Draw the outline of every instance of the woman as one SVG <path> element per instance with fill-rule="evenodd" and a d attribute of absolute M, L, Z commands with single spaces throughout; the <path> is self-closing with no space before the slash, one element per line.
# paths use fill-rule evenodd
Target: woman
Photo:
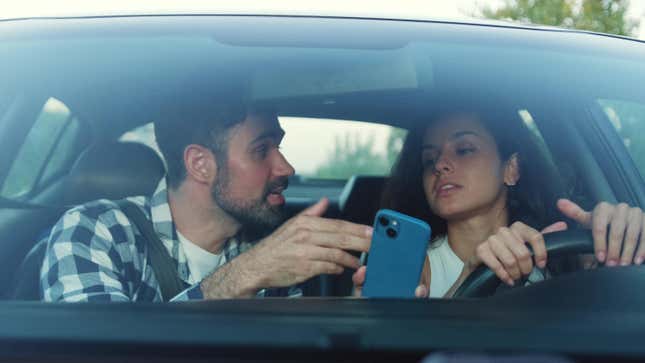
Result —
<path fill-rule="evenodd" d="M 563 215 L 593 230 L 595 253 L 597 260 L 609 266 L 620 264 L 641 263 L 645 257 L 645 243 L 638 243 L 645 216 L 639 208 L 631 208 L 624 204 L 614 206 L 602 202 L 589 213 L 568 199 L 557 200 L 559 179 L 538 147 L 533 134 L 518 120 L 505 120 L 499 114 L 485 113 L 449 112 L 436 119 L 420 132 L 410 132 L 384 195 L 384 206 L 428 221 L 433 229 L 433 235 L 417 295 L 434 297 L 451 296 L 469 274 L 482 262 L 490 267 L 501 280 L 512 286 L 516 280 L 533 272 L 532 278 L 539 278 L 526 244 L 530 244 L 535 254 L 535 264 L 540 268 L 546 267 L 548 263 L 542 234 L 567 229 L 565 221 L 558 221 Z M 365 267 L 361 267 L 353 276 L 358 295 L 365 278 Z M 609 229 L 609 241 L 605 238 Z"/>

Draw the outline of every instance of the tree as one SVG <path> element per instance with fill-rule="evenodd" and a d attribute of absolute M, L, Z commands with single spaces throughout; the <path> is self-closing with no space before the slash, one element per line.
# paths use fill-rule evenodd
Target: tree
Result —
<path fill-rule="evenodd" d="M 346 134 L 341 137 L 336 137 L 334 147 L 327 158 L 326 162 L 319 166 L 314 173 L 314 177 L 329 179 L 347 179 L 353 175 L 385 175 L 389 173 L 392 166 L 395 162 L 401 150 L 407 131 L 403 129 L 393 127 L 390 130 L 387 141 L 385 150 L 380 152 L 374 150 L 374 136 L 370 135 L 362 141 L 358 134 Z"/>
<path fill-rule="evenodd" d="M 343 138 L 336 136 L 334 147 L 326 162 L 318 167 L 314 175 L 315 177 L 329 179 L 347 179 L 353 175 L 382 175 L 385 171 L 389 171 L 388 163 L 386 156 L 378 153 L 373 150 L 374 140 L 373 134 L 363 140 L 356 134 L 346 133 Z"/>
<path fill-rule="evenodd" d="M 504 4 L 496 9 L 486 6 L 480 9 L 480 15 L 487 18 L 509 20 L 529 23 L 555 26 L 628 36 L 633 34 L 634 29 L 638 26 L 639 21 L 627 19 L 626 14 L 629 7 L 629 0 L 504 0 Z"/>
<path fill-rule="evenodd" d="M 394 164 L 399 155 L 403 145 L 405 138 L 407 134 L 407 130 L 399 128 L 391 128 L 387 143 L 387 147 L 386 154 L 387 160 L 390 166 Z"/>

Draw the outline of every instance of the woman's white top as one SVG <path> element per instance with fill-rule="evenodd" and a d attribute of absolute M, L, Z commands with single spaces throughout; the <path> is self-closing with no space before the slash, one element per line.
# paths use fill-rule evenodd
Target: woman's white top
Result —
<path fill-rule="evenodd" d="M 431 276 L 429 297 L 436 298 L 442 298 L 458 279 L 464 266 L 463 262 L 454 252 L 450 246 L 447 235 L 431 243 L 427 251 L 431 272 Z M 538 282 L 550 277 L 548 270 L 535 267 L 527 278 L 523 280 L 524 286 Z"/>
<path fill-rule="evenodd" d="M 190 273 L 189 283 L 194 284 L 199 282 L 204 278 L 211 274 L 215 270 L 226 262 L 226 258 L 225 253 L 214 254 L 200 247 L 188 239 L 177 231 L 178 238 L 184 250 Z"/>
<path fill-rule="evenodd" d="M 427 251 L 431 273 L 429 297 L 438 298 L 443 297 L 446 293 L 455 283 L 463 270 L 464 263 L 454 252 L 449 245 L 447 235 L 430 244 Z"/>

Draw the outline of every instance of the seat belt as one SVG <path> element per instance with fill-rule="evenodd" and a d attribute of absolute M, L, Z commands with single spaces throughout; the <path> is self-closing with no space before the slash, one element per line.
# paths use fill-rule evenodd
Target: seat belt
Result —
<path fill-rule="evenodd" d="M 142 235 L 146 243 L 151 266 L 159 283 L 163 301 L 169 301 L 185 289 L 185 284 L 179 277 L 177 270 L 177 265 L 168 252 L 163 243 L 154 230 L 152 222 L 150 221 L 136 204 L 125 199 L 121 199 L 116 202 L 122 211 L 137 228 Z"/>

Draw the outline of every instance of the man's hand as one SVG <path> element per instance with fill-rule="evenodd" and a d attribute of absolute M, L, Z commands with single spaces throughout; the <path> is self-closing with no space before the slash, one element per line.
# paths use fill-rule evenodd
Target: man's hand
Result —
<path fill-rule="evenodd" d="M 606 266 L 627 265 L 632 263 L 641 264 L 645 259 L 645 216 L 640 208 L 631 207 L 624 203 L 613 205 L 606 202 L 601 202 L 591 211 L 586 211 L 573 202 L 567 199 L 559 199 L 557 205 L 563 214 L 576 221 L 586 228 L 591 229 L 594 241 L 594 248 L 596 257 L 599 262 L 606 262 Z"/>
<path fill-rule="evenodd" d="M 286 222 L 273 233 L 259 242 L 255 247 L 228 263 L 234 267 L 235 271 L 232 275 L 247 296 L 249 290 L 256 291 L 262 288 L 291 286 L 321 274 L 341 274 L 345 268 L 357 269 L 360 265 L 359 260 L 345 250 L 364 252 L 369 250 L 372 233 L 372 227 L 321 217 L 328 206 L 328 200 L 324 198 L 317 203 Z M 212 294 L 210 289 L 222 289 L 215 284 L 202 282 L 202 289 L 205 297 L 218 297 L 222 294 Z M 220 278 L 219 285 L 227 286 L 229 283 Z M 218 275 L 219 270 L 211 277 Z"/>

